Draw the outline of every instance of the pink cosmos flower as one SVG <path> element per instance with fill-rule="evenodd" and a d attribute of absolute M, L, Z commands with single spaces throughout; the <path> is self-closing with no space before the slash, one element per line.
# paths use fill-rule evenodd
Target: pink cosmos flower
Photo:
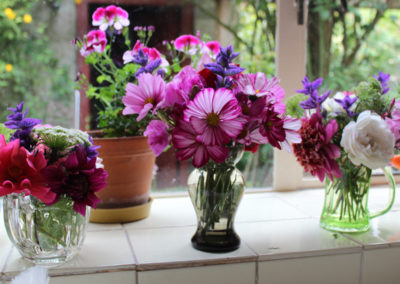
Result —
<path fill-rule="evenodd" d="M 49 203 L 53 202 L 57 195 L 50 191 L 50 188 L 46 186 L 46 180 L 41 172 L 46 166 L 46 160 L 43 153 L 39 152 L 34 154 L 29 153 L 24 147 L 20 147 L 20 141 L 17 139 L 7 144 L 3 135 L 0 135 L 0 196 L 2 196 L 13 193 L 23 193 L 26 195 L 33 195 L 45 203 Z"/>
<path fill-rule="evenodd" d="M 205 145 L 221 145 L 229 142 L 231 138 L 235 138 L 241 131 L 243 126 L 243 122 L 236 120 L 241 113 L 241 109 L 231 90 L 223 88 L 216 90 L 210 88 L 206 88 L 198 93 L 194 99 L 188 103 L 187 108 L 184 112 L 184 119 L 191 123 L 197 134 L 200 134 L 199 138 Z"/>
<path fill-rule="evenodd" d="M 101 30 L 93 30 L 88 33 L 85 37 L 85 39 L 83 43 L 83 46 L 80 51 L 82 55 L 83 56 L 87 56 L 92 53 L 95 52 L 99 52 L 99 53 L 103 52 L 107 43 L 107 40 L 105 32 Z"/>
<path fill-rule="evenodd" d="M 266 78 L 265 74 L 261 72 L 257 72 L 256 74 L 244 74 L 238 77 L 236 83 L 239 91 L 247 95 L 261 97 L 265 96 L 267 99 L 267 103 L 273 104 L 276 111 L 282 115 L 285 111 L 285 106 L 282 102 L 285 94 L 283 88 L 279 84 L 279 79 L 274 77 L 270 81 Z"/>
<path fill-rule="evenodd" d="M 269 143 L 274 147 L 279 149 L 284 148 L 287 152 L 292 152 L 291 147 L 291 143 L 301 143 L 301 137 L 298 131 L 301 126 L 301 121 L 290 117 L 281 117 L 279 113 L 274 110 L 272 106 L 266 109 L 260 130 L 261 135 L 267 138 Z"/>
<path fill-rule="evenodd" d="M 180 120 L 175 127 L 172 132 L 172 140 L 173 144 L 177 151 L 177 156 L 179 160 L 185 160 L 193 157 L 192 164 L 198 168 L 206 165 L 210 158 L 211 157 L 215 162 L 220 163 L 224 162 L 229 155 L 230 149 L 219 145 L 205 145 L 201 140 L 190 124 L 184 120 Z"/>
<path fill-rule="evenodd" d="M 340 148 L 330 141 L 337 131 L 338 127 L 336 120 L 331 120 L 325 127 L 323 123 L 321 114 L 318 112 L 312 115 L 309 119 L 305 118 L 302 119 L 302 125 L 299 131 L 302 141 L 299 143 L 293 145 L 293 150 L 298 162 L 303 166 L 305 172 L 311 172 L 312 176 L 317 176 L 322 182 L 326 174 L 330 180 L 333 180 L 333 175 L 339 178 L 342 176 L 338 163 L 335 159 L 341 157 Z"/>
<path fill-rule="evenodd" d="M 118 31 L 123 29 L 123 27 L 129 26 L 129 16 L 127 12 L 123 9 L 114 5 L 110 5 L 105 8 L 101 7 L 97 8 L 95 12 L 93 13 L 92 18 L 92 26 L 99 26 L 99 30 L 106 31 L 108 27 L 113 27 Z"/>
<path fill-rule="evenodd" d="M 122 99 L 125 106 L 123 113 L 124 115 L 135 114 L 139 114 L 136 121 L 139 121 L 144 118 L 151 109 L 153 109 L 153 113 L 154 115 L 164 99 L 165 93 L 165 83 L 161 76 L 157 75 L 153 75 L 149 73 L 144 73 L 139 76 L 138 81 L 138 85 L 132 83 L 128 83 L 126 87 L 126 95 Z"/>
<path fill-rule="evenodd" d="M 152 120 L 147 127 L 146 131 L 144 132 L 144 136 L 148 136 L 148 143 L 150 147 L 156 156 L 159 156 L 169 144 L 169 135 L 167 131 L 168 127 L 163 121 L 159 120 Z"/>
<path fill-rule="evenodd" d="M 198 46 L 201 42 L 198 38 L 192 35 L 183 35 L 179 37 L 174 41 L 175 48 L 180 51 L 187 53 L 191 55 L 195 54 Z"/>

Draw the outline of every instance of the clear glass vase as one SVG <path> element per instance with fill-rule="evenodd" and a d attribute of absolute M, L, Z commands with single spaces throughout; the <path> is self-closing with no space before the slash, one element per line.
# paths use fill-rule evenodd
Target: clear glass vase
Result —
<path fill-rule="evenodd" d="M 369 212 L 368 207 L 368 195 L 370 187 L 371 170 L 364 166 L 350 166 L 347 162 L 347 166 L 341 166 L 342 178 L 334 178 L 333 181 L 326 178 L 325 185 L 325 198 L 324 205 L 320 220 L 321 227 L 330 231 L 345 232 L 364 232 L 368 230 L 370 226 L 370 219 L 384 214 L 389 211 L 393 204 L 395 193 L 395 182 L 389 167 L 384 168 L 383 171 L 390 185 L 391 191 L 391 197 L 385 209 L 381 211 L 373 213 Z"/>
<path fill-rule="evenodd" d="M 48 265 L 58 264 L 67 261 L 77 254 L 81 247 L 85 238 L 87 226 L 90 214 L 90 207 L 87 208 L 85 217 L 73 210 L 73 201 L 63 196 L 55 205 L 48 206 L 33 196 L 24 196 L 21 194 L 11 194 L 4 197 L 3 201 L 4 221 L 7 233 L 11 241 L 24 258 L 37 264 Z"/>
<path fill-rule="evenodd" d="M 242 147 L 236 147 L 231 150 L 231 156 L 223 163 L 219 163 L 209 162 L 205 167 L 193 170 L 188 179 L 188 183 L 189 193 L 197 215 L 197 229 L 191 240 L 193 247 L 199 250 L 210 252 L 227 252 L 237 249 L 240 245 L 240 239 L 234 230 L 234 220 L 236 212 L 244 191 L 245 184 L 243 175 L 239 170 L 235 168 L 235 164 L 239 161 L 243 153 Z"/>

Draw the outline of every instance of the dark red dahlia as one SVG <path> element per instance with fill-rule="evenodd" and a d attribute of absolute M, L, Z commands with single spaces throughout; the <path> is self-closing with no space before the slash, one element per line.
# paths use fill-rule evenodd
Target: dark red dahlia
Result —
<path fill-rule="evenodd" d="M 332 181 L 333 175 L 339 178 L 341 177 L 341 172 L 338 164 L 335 159 L 340 157 L 340 149 L 337 145 L 330 143 L 331 139 L 336 132 L 338 127 L 336 121 L 332 120 L 325 126 L 323 125 L 322 118 L 320 113 L 315 113 L 308 119 L 303 117 L 301 129 L 299 131 L 302 140 L 301 143 L 293 144 L 293 150 L 298 162 L 303 166 L 305 172 L 310 172 L 313 176 L 317 176 L 322 182 L 326 174 Z"/>
<path fill-rule="evenodd" d="M 74 202 L 74 210 L 84 216 L 86 212 L 86 205 L 96 208 L 96 204 L 100 202 L 94 193 L 106 187 L 106 179 L 108 175 L 104 169 L 96 168 L 96 156 L 88 160 L 86 151 L 82 146 L 78 146 L 75 150 L 68 155 L 65 161 L 56 166 L 49 166 L 43 169 L 43 174 L 48 181 L 48 185 L 57 196 L 56 202 L 64 194 L 70 197 Z"/>

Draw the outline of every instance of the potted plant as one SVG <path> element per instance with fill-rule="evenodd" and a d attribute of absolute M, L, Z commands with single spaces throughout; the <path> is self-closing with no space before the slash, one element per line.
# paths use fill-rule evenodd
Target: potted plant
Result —
<path fill-rule="evenodd" d="M 171 55 L 170 64 L 158 50 L 147 46 L 155 27 L 133 27 L 139 39 L 135 42 L 131 50 L 127 50 L 131 46 L 128 33 L 129 21 L 127 12 L 119 7 L 111 5 L 104 8 L 100 6 L 92 16 L 92 24 L 99 28 L 89 32 L 82 41 L 76 40 L 76 44 L 85 58 L 86 63 L 90 65 L 96 77 L 97 86 L 88 83 L 86 95 L 90 98 L 95 100 L 101 106 L 98 111 L 97 126 L 99 130 L 94 133 L 94 144 L 101 146 L 98 150 L 105 166 L 109 173 L 108 186 L 98 196 L 102 201 L 99 205 L 97 210 L 93 210 L 91 220 L 97 222 L 125 222 L 145 218 L 149 213 L 151 202 L 149 195 L 154 168 L 155 157 L 148 145 L 147 138 L 143 134 L 150 120 L 151 115 L 144 112 L 136 113 L 124 107 L 123 98 L 130 87 L 129 83 L 135 83 L 147 74 L 156 74 L 168 81 L 174 73 L 179 72 L 183 63 L 190 62 L 194 65 L 200 64 L 212 55 L 213 51 L 197 37 L 189 35 L 176 39 L 174 43 L 165 43 L 165 47 Z M 144 98 L 143 102 L 147 109 L 159 103 L 158 98 Z M 112 42 L 118 42 L 126 49 L 124 53 L 113 50 Z M 82 86 L 87 84 L 87 78 L 82 77 L 80 81 Z M 157 89 L 161 94 L 163 89 Z"/>

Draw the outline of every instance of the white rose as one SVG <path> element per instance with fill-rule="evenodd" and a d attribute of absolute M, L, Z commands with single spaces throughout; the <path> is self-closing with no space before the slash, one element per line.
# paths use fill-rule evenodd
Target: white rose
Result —
<path fill-rule="evenodd" d="M 352 162 L 356 165 L 362 164 L 371 169 L 377 169 L 388 165 L 390 160 L 394 154 L 394 136 L 386 122 L 378 115 L 369 111 L 363 111 L 358 117 L 357 122 L 353 121 L 346 125 L 343 131 L 341 142 L 341 146 L 342 146 Z"/>

